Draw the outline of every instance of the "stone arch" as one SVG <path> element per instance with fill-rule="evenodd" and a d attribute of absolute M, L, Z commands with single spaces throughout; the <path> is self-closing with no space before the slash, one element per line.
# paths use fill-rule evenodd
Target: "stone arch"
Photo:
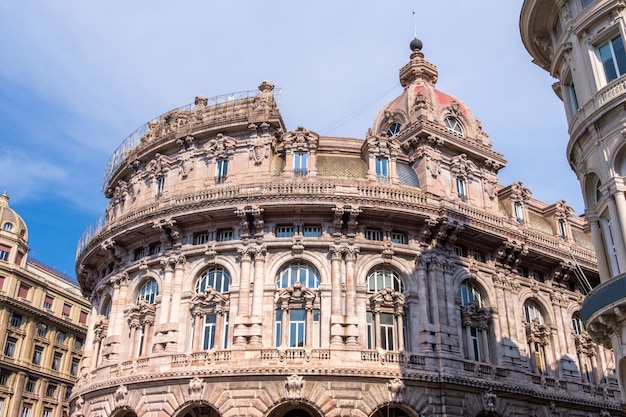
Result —
<path fill-rule="evenodd" d="M 183 404 L 173 413 L 172 417 L 221 417 L 221 415 L 217 409 L 213 405 L 208 402 L 204 400 L 198 400 L 196 401 L 190 401 Z"/>
<path fill-rule="evenodd" d="M 420 414 L 407 405 L 402 403 L 392 402 L 388 402 L 382 405 L 373 412 L 369 417 L 419 417 Z"/>
<path fill-rule="evenodd" d="M 316 405 L 304 399 L 299 399 L 301 400 L 282 401 L 271 406 L 263 417 L 324 417 L 325 415 Z"/>
<path fill-rule="evenodd" d="M 380 255 L 368 255 L 362 255 L 362 262 L 357 261 L 355 269 L 356 286 L 366 286 L 369 274 L 376 268 L 389 268 L 397 272 L 404 285 L 404 291 L 406 292 L 410 291 L 417 292 L 416 283 L 410 278 L 413 272 L 409 265 L 404 264 L 400 259 L 393 258 L 387 262 L 384 263 Z"/>
<path fill-rule="evenodd" d="M 626 145 L 623 145 L 613 153 L 614 156 L 612 161 L 612 167 L 615 174 L 622 177 L 626 176 Z"/>
<path fill-rule="evenodd" d="M 584 201 L 587 208 L 595 207 L 599 200 L 598 195 L 598 186 L 601 182 L 601 181 L 598 175 L 592 172 L 587 174 L 583 177 L 582 185 Z"/>
<path fill-rule="evenodd" d="M 123 407 L 117 407 L 111 412 L 110 417 L 138 417 L 137 413 L 129 407 L 125 406 Z"/>
<path fill-rule="evenodd" d="M 487 280 L 481 273 L 473 273 L 465 268 L 463 267 L 458 267 L 452 275 L 452 286 L 456 294 L 461 284 L 467 280 L 476 284 L 479 289 L 480 290 L 483 302 L 487 307 L 492 307 L 496 298 L 491 284 L 493 280 Z"/>
<path fill-rule="evenodd" d="M 330 263 L 326 254 L 313 251 L 305 251 L 300 257 L 295 257 L 288 251 L 283 251 L 283 253 L 273 254 L 266 264 L 266 270 L 265 275 L 266 279 L 265 284 L 274 283 L 277 276 L 284 267 L 291 263 L 297 262 L 306 263 L 317 269 L 320 276 L 320 283 L 329 283 L 331 274 L 330 269 Z M 271 280 L 270 283 L 266 280 Z"/>
<path fill-rule="evenodd" d="M 551 302 L 538 294 L 535 293 L 530 290 L 520 291 L 518 300 L 521 307 L 522 305 L 522 320 L 524 315 L 523 308 L 524 304 L 528 301 L 534 302 L 539 308 L 541 312 L 544 319 L 544 323 L 548 326 L 552 326 L 556 321 L 554 315 L 553 309 L 548 307 L 551 305 Z"/>
<path fill-rule="evenodd" d="M 129 276 L 128 292 L 127 293 L 127 300 L 123 300 L 127 303 L 134 304 L 136 301 L 137 296 L 140 290 L 144 284 L 153 279 L 157 285 L 159 295 L 162 289 L 162 279 L 156 271 L 150 271 L 147 273 L 140 271 Z"/>
<path fill-rule="evenodd" d="M 231 285 L 240 285 L 240 277 L 238 272 L 239 270 L 234 257 L 218 256 L 217 255 L 214 262 L 207 262 L 205 257 L 200 258 L 198 261 L 191 263 L 190 268 L 186 270 L 183 291 L 193 291 L 195 283 L 203 272 L 213 267 L 222 267 L 226 269 L 230 275 Z"/>

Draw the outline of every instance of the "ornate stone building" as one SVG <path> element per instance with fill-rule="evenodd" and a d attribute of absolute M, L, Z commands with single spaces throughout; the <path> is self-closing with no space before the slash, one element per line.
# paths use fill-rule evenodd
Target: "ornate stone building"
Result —
<path fill-rule="evenodd" d="M 78 287 L 63 276 L 38 262 L 28 259 L 28 230 L 24 220 L 8 206 L 9 199 L 6 193 L 0 196 L 0 340 L 2 347 L 0 354 L 0 417 L 60 417 L 68 415 L 68 400 L 73 385 L 78 375 L 87 329 L 89 302 L 82 296 Z"/>
<path fill-rule="evenodd" d="M 567 157 L 581 184 L 588 221 L 596 250 L 601 284 L 594 289 L 586 299 L 581 313 L 590 334 L 594 340 L 614 350 L 622 395 L 621 402 L 626 408 L 626 330 L 624 310 L 626 305 L 626 200 L 624 196 L 626 168 L 626 149 L 624 145 L 626 116 L 624 105 L 626 101 L 626 53 L 624 49 L 626 6 L 623 0 L 526 0 L 522 8 L 520 28 L 524 44 L 536 63 L 558 80 L 553 86 L 556 93 L 564 102 L 570 138 L 567 148 Z"/>
<path fill-rule="evenodd" d="M 592 342 L 581 326 L 580 311 L 585 285 L 600 283 L 588 224 L 563 201 L 547 204 L 536 200 L 522 183 L 499 185 L 497 175 L 506 163 L 463 101 L 436 89 L 437 67 L 424 59 L 419 40 L 412 41 L 410 60 L 399 72 L 403 93 L 381 109 L 364 139 L 321 136 L 302 127 L 289 131 L 282 120 L 270 82 L 263 82 L 257 91 L 212 98 L 197 97 L 194 104 L 170 111 L 139 129 L 118 148 L 107 167 L 103 188 L 110 201 L 104 223 L 85 234 L 78 246 L 77 273 L 82 290 L 94 302 L 80 378 L 72 397 L 71 416 L 116 417 L 150 416 L 207 417 L 248 415 L 273 417 L 320 416 L 595 416 L 622 415 L 611 352 Z"/>

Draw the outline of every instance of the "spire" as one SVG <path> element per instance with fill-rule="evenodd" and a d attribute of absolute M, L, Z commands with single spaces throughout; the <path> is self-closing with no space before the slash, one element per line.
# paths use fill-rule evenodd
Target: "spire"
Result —
<path fill-rule="evenodd" d="M 433 85 L 436 83 L 438 75 L 437 67 L 431 63 L 424 59 L 424 55 L 422 51 L 423 43 L 416 37 L 410 42 L 410 48 L 412 52 L 410 56 L 410 62 L 400 69 L 400 82 L 403 87 L 406 88 L 413 84 L 428 84 Z"/>

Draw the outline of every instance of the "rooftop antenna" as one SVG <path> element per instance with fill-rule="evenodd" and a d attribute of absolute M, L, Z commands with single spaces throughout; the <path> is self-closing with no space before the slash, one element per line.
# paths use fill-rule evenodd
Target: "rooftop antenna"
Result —
<path fill-rule="evenodd" d="M 415 12 L 413 9 L 412 16 L 413 24 L 414 38 L 417 38 L 416 33 L 416 29 L 415 16 Z"/>

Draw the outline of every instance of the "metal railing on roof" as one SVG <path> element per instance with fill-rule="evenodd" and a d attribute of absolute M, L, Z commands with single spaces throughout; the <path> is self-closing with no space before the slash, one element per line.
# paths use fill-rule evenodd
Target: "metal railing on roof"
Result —
<path fill-rule="evenodd" d="M 130 151 L 136 148 L 151 129 L 162 129 L 168 116 L 178 112 L 178 114 L 187 114 L 196 109 L 193 102 L 180 107 L 173 109 L 142 125 L 133 132 L 115 149 L 106 166 L 101 187 L 102 192 L 105 190 L 110 179 L 113 174 L 123 162 Z M 258 90 L 249 90 L 216 96 L 207 99 L 207 104 L 198 109 L 207 109 L 229 103 L 233 103 L 258 96 L 262 92 Z M 240 114 L 241 109 L 234 106 L 230 107 L 226 106 L 224 109 L 220 109 L 220 117 L 224 119 L 229 119 L 229 115 L 234 114 L 236 111 L 238 115 L 247 116 L 251 108 L 244 109 L 244 114 Z M 271 94 L 275 101 L 276 90 L 272 90 Z M 156 125 L 152 127 L 150 125 L 153 121 L 157 121 Z"/>

